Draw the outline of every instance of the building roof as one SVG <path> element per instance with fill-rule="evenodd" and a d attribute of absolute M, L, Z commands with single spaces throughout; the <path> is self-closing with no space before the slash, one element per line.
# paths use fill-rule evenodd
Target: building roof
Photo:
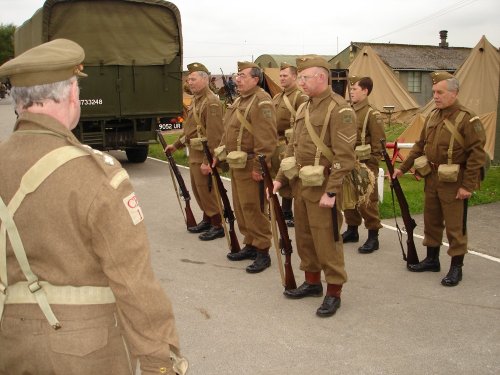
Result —
<path fill-rule="evenodd" d="M 370 46 L 380 57 L 384 62 L 394 70 L 408 70 L 431 71 L 439 70 L 456 71 L 466 59 L 470 53 L 472 49 L 464 47 L 445 47 L 426 45 L 418 45 L 356 42 L 351 42 L 352 49 L 358 49 L 353 51 L 355 53 L 359 52 L 364 46 Z"/>
<path fill-rule="evenodd" d="M 296 63 L 296 59 L 302 55 L 287 55 L 267 54 L 263 54 L 258 57 L 254 62 L 262 68 L 279 68 L 281 63 L 286 62 L 290 64 L 295 65 Z M 321 55 L 329 62 L 334 56 L 332 55 Z"/>

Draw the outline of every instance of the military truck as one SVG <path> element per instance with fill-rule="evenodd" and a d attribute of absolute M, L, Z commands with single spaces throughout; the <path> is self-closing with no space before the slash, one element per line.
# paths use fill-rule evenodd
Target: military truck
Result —
<path fill-rule="evenodd" d="M 156 131 L 162 123 L 173 123 L 182 113 L 182 37 L 180 11 L 173 3 L 160 0 L 47 0 L 41 8 L 14 33 L 15 56 L 32 47 L 57 38 L 66 38 L 78 43 L 85 49 L 84 72 L 89 76 L 80 81 L 81 120 L 73 132 L 81 142 L 101 150 L 124 149 L 130 162 L 145 162 L 150 144 L 156 142 Z"/>

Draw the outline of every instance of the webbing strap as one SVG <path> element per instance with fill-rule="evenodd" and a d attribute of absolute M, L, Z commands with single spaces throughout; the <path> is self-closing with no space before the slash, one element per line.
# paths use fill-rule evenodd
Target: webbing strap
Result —
<path fill-rule="evenodd" d="M 23 244 L 16 225 L 13 218 L 15 213 L 26 196 L 36 190 L 54 171 L 67 162 L 81 156 L 89 156 L 88 152 L 77 147 L 73 146 L 64 146 L 50 152 L 37 161 L 23 176 L 21 180 L 20 186 L 7 206 L 0 197 L 0 218 L 2 222 L 0 228 L 0 282 L 3 287 L 7 287 L 8 283 L 6 261 L 6 240 L 8 234 L 14 253 L 22 271 L 27 280 L 27 289 L 33 296 L 49 322 L 55 329 L 60 328 L 60 324 L 50 308 L 47 297 L 38 280 L 38 277 L 33 273 L 29 264 Z M 2 316 L 5 300 L 5 296 L 0 299 L 0 317 Z"/>
<path fill-rule="evenodd" d="M 201 123 L 201 119 L 199 115 L 202 112 L 203 108 L 207 101 L 207 97 L 206 99 L 205 97 L 200 106 L 198 113 L 196 111 L 196 101 L 194 98 L 193 103 L 193 115 L 196 123 L 197 133 L 197 137 L 200 138 L 205 136 L 203 127 L 202 127 Z"/>
<path fill-rule="evenodd" d="M 43 289 L 47 297 L 48 304 L 86 305 L 93 304 L 100 304 L 115 303 L 115 296 L 109 287 L 85 286 L 59 286 L 53 285 L 45 281 L 40 281 L 39 284 Z M 10 286 L 7 290 L 6 304 L 38 303 L 31 292 L 30 293 L 28 282 L 19 282 Z"/>
<path fill-rule="evenodd" d="M 314 130 L 310 121 L 309 109 L 308 105 L 306 108 L 305 117 L 305 121 L 306 127 L 311 138 L 317 149 L 315 160 L 315 165 L 319 165 L 319 159 L 322 152 L 327 159 L 328 159 L 330 163 L 333 163 L 333 154 L 329 148 L 324 144 L 323 140 L 324 138 L 331 113 L 336 104 L 333 100 L 329 105 L 325 117 L 320 137 L 317 135 L 315 130 Z"/>
<path fill-rule="evenodd" d="M 369 108 L 365 117 L 362 129 L 361 136 L 361 141 L 363 146 L 365 145 L 366 141 L 366 128 L 367 124 L 370 114 L 373 110 L 372 108 Z"/>
<path fill-rule="evenodd" d="M 250 102 L 246 108 L 244 115 L 242 115 L 238 107 L 236 109 L 236 115 L 241 124 L 239 134 L 237 140 L 237 151 L 241 151 L 241 144 L 242 140 L 243 128 L 246 128 L 253 136 L 253 127 L 249 121 L 246 118 L 251 107 L 256 97 L 256 93 L 252 97 Z"/>

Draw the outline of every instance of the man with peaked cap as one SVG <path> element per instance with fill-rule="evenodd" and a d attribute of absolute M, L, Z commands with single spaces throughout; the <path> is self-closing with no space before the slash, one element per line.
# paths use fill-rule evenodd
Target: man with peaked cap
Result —
<path fill-rule="evenodd" d="M 285 132 L 290 135 L 297 109 L 300 105 L 309 99 L 298 87 L 296 82 L 297 76 L 297 67 L 285 62 L 280 64 L 280 83 L 283 91 L 273 97 L 273 103 L 276 109 L 276 118 L 278 134 L 278 139 L 279 145 L 273 157 L 277 159 L 275 162 L 273 159 L 273 165 L 279 166 L 284 154 L 288 141 Z M 285 188 L 280 191 L 282 198 L 282 209 L 287 224 L 290 228 L 294 226 L 294 222 L 292 210 L 292 203 L 293 201 L 290 188 Z"/>
<path fill-rule="evenodd" d="M 373 80 L 369 77 L 353 76 L 349 77 L 351 102 L 357 118 L 357 130 L 356 153 L 359 161 L 366 164 L 377 179 L 379 170 L 379 161 L 381 157 L 381 145 L 380 140 L 385 138 L 384 124 L 379 111 L 372 107 L 369 103 L 368 98 L 373 88 Z M 358 250 L 361 254 L 367 254 L 379 249 L 378 232 L 382 226 L 380 220 L 378 204 L 378 188 L 376 183 L 367 203 L 356 206 L 354 209 L 346 209 L 344 213 L 347 226 L 347 230 L 342 234 L 343 242 L 358 242 L 359 238 L 358 229 L 363 217 L 368 233 L 368 237 L 366 241 Z"/>
<path fill-rule="evenodd" d="M 189 73 L 187 80 L 190 90 L 194 96 L 188 111 L 188 115 L 183 127 L 183 131 L 176 142 L 172 145 L 167 146 L 167 150 L 171 152 L 187 146 L 189 153 L 189 164 L 192 190 L 197 202 L 203 213 L 202 221 L 195 226 L 187 228 L 190 233 L 201 233 L 199 236 L 200 240 L 207 241 L 225 236 L 215 188 L 211 184 L 210 167 L 204 153 L 201 141 L 206 139 L 212 155 L 215 147 L 219 145 L 223 131 L 222 112 L 223 114 L 222 104 L 219 99 L 209 88 L 209 72 L 203 64 L 196 62 L 187 66 Z"/>
<path fill-rule="evenodd" d="M 299 171 L 294 177 L 290 174 L 285 175 L 283 162 L 274 184 L 274 192 L 290 183 L 293 191 L 297 250 L 301 260 L 300 267 L 305 273 L 305 281 L 299 288 L 284 291 L 284 295 L 289 298 L 319 297 L 323 295 L 323 287 L 321 281 L 321 272 L 323 270 L 327 284 L 326 296 L 315 314 L 321 317 L 332 316 L 340 306 L 342 286 L 347 280 L 344 261 L 342 239 L 334 237 L 334 231 L 338 233 L 342 224 L 342 186 L 344 177 L 355 167 L 354 145 L 356 141 L 356 120 L 354 112 L 345 99 L 333 92 L 330 83 L 330 66 L 324 58 L 316 55 L 307 55 L 297 59 L 298 83 L 310 99 L 297 110 L 292 138 L 287 148 L 286 157 L 295 157 L 296 167 Z"/>
<path fill-rule="evenodd" d="M 426 155 L 425 168 L 417 168 L 425 177 L 424 228 L 424 238 L 423 243 L 427 248 L 427 257 L 419 263 L 408 267 L 412 272 L 440 272 L 439 252 L 445 226 L 449 244 L 448 253 L 451 257 L 451 264 L 448 274 L 440 281 L 443 286 L 456 286 L 462 279 L 462 269 L 464 256 L 467 252 L 466 210 L 467 201 L 479 186 L 481 167 L 485 164 L 486 156 L 484 148 L 486 138 L 483 126 L 478 116 L 458 102 L 457 96 L 459 91 L 459 81 L 448 72 L 438 71 L 431 74 L 433 85 L 433 97 L 436 108 L 427 116 L 420 137 L 413 147 L 408 157 L 394 173 L 395 178 L 400 177 L 413 166 L 414 161 L 419 157 Z"/>
<path fill-rule="evenodd" d="M 247 273 L 258 273 L 270 267 L 271 260 L 269 254 L 269 250 L 271 243 L 271 230 L 266 208 L 266 200 L 264 194 L 263 180 L 258 155 L 263 154 L 269 162 L 277 144 L 276 118 L 272 99 L 259 85 L 263 77 L 262 70 L 253 62 L 238 62 L 238 72 L 236 78 L 236 82 L 240 95 L 233 104 L 228 106 L 224 118 L 225 131 L 221 141 L 221 147 L 224 146 L 230 168 L 232 192 L 235 214 L 239 229 L 244 237 L 243 241 L 244 245 L 240 252 L 227 254 L 228 259 L 232 261 L 239 261 L 247 259 L 254 259 L 253 263 L 246 268 Z M 223 159 L 219 154 L 217 160 Z"/>
<path fill-rule="evenodd" d="M 12 96 L 19 116 L 12 135 L 0 147 L 0 264 L 5 264 L 0 269 L 0 374 L 136 374 L 131 358 L 139 358 L 143 374 L 184 374 L 188 363 L 180 357 L 179 344 L 172 307 L 153 272 L 143 213 L 126 172 L 113 157 L 79 143 L 71 131 L 79 122 L 80 110 L 78 78 L 86 75 L 81 72 L 85 51 L 77 44 L 67 39 L 57 39 L 28 50 L 0 67 L 0 78 L 8 77 L 12 84 Z"/>

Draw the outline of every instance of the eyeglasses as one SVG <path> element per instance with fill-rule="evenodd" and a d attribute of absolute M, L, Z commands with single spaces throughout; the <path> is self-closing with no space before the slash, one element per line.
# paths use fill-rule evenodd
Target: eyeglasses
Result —
<path fill-rule="evenodd" d="M 316 73 L 316 74 L 308 76 L 304 75 L 299 75 L 297 78 L 298 81 L 301 82 L 306 82 L 310 79 L 318 76 L 318 73 Z"/>

